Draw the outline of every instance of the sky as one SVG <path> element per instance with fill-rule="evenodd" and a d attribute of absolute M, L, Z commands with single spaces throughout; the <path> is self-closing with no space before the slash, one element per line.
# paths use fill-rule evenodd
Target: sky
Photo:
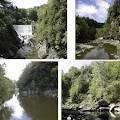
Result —
<path fill-rule="evenodd" d="M 44 4 L 47 4 L 48 0 L 10 0 L 13 4 L 14 5 L 18 7 L 19 8 L 32 8 L 36 6 L 40 6 Z"/>
<path fill-rule="evenodd" d="M 106 21 L 107 17 L 107 13 L 108 13 L 107 11 L 110 6 L 115 1 L 113 0 L 76 0 L 76 15 L 78 15 L 82 17 L 84 16 L 87 17 L 91 18 L 97 21 L 102 23 Z"/>
<path fill-rule="evenodd" d="M 67 73 L 72 66 L 79 68 L 79 69 L 83 66 L 91 64 L 91 62 L 92 62 L 94 61 L 88 60 L 74 61 L 64 61 L 64 60 L 60 62 L 60 66 L 62 71 L 65 73 Z"/>
<path fill-rule="evenodd" d="M 5 71 L 6 77 L 10 78 L 12 80 L 16 80 L 17 81 L 22 73 L 24 68 L 25 68 L 27 64 L 31 62 L 30 60 L 0 60 L 0 64 L 4 64 L 5 62 Z"/>

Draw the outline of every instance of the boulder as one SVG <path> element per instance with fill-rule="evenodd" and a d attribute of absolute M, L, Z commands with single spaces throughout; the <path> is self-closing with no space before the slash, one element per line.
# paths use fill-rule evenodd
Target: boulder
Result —
<path fill-rule="evenodd" d="M 45 40 L 43 43 L 39 44 L 39 47 L 37 44 L 38 52 L 38 57 L 41 59 L 46 57 L 48 52 L 47 51 L 47 44 Z"/>
<path fill-rule="evenodd" d="M 96 109 L 102 108 L 109 107 L 109 103 L 103 99 L 99 100 L 96 104 Z"/>
<path fill-rule="evenodd" d="M 50 47 L 49 50 L 48 54 L 47 59 L 55 59 L 59 58 L 56 51 L 53 47 Z"/>

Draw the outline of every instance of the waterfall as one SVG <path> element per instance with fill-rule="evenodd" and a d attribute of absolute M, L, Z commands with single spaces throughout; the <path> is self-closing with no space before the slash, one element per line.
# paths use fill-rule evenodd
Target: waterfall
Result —
<path fill-rule="evenodd" d="M 14 28 L 18 35 L 18 36 L 21 40 L 23 42 L 26 44 L 28 44 L 30 39 L 33 37 L 32 30 L 32 25 L 13 25 Z"/>

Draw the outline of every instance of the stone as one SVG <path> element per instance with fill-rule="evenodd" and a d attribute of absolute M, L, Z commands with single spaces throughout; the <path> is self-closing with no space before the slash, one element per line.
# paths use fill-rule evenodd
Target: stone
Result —
<path fill-rule="evenodd" d="M 47 58 L 50 59 L 55 59 L 59 58 L 57 54 L 57 53 L 53 47 L 51 47 L 50 46 L 49 51 Z"/>
<path fill-rule="evenodd" d="M 37 45 L 38 51 L 38 57 L 41 59 L 46 57 L 48 53 L 47 50 L 47 42 L 45 40 L 41 45 L 40 43 L 38 47 Z"/>
<path fill-rule="evenodd" d="M 99 109 L 101 107 L 108 107 L 109 105 L 109 103 L 103 99 L 99 100 L 96 104 L 96 108 Z"/>

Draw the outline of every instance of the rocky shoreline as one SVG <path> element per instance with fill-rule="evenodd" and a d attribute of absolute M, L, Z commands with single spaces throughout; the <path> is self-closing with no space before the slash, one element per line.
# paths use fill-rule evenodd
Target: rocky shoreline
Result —
<path fill-rule="evenodd" d="M 108 103 L 108 102 L 104 100 L 101 100 L 97 101 L 93 106 L 92 103 L 88 105 L 90 106 L 84 105 L 77 105 L 79 104 L 71 105 L 68 106 L 64 105 L 62 107 L 62 112 L 65 114 L 69 114 L 67 113 L 72 114 L 70 113 L 75 114 L 80 114 L 86 112 L 97 112 L 95 111 L 100 112 L 115 112 L 120 113 L 120 103 Z"/>
<path fill-rule="evenodd" d="M 84 59 L 84 56 L 86 60 L 87 58 L 85 57 L 87 53 L 87 57 L 88 56 L 87 52 L 88 53 L 92 51 L 91 55 L 90 53 L 89 55 L 90 57 L 93 52 L 96 54 L 96 55 L 95 57 L 94 55 L 93 58 L 94 60 L 94 57 L 97 59 L 97 56 L 98 58 L 99 60 L 99 58 L 97 55 L 100 54 L 99 56 L 101 55 L 101 52 L 104 53 L 108 54 L 107 57 L 109 57 L 113 59 L 113 58 L 115 59 L 119 59 L 120 57 L 120 42 L 119 40 L 115 40 L 111 39 L 112 40 L 105 39 L 107 40 L 103 39 L 97 38 L 99 39 L 94 40 L 94 41 L 83 44 L 77 44 L 76 49 L 76 57 L 79 58 Z M 102 59 L 104 59 L 103 57 Z"/>
<path fill-rule="evenodd" d="M 38 95 L 38 96 L 41 95 L 51 98 L 53 98 L 57 99 L 58 97 L 58 90 L 56 88 L 55 90 L 51 90 L 39 91 L 30 90 L 26 91 L 20 91 L 20 95 L 25 96 Z"/>
<path fill-rule="evenodd" d="M 69 117 L 73 117 L 75 120 L 79 120 L 76 118 L 80 118 L 85 117 L 86 113 L 88 113 L 99 112 L 97 113 L 101 112 L 99 113 L 103 112 L 107 112 L 115 116 L 116 115 L 120 114 L 120 103 L 108 103 L 108 102 L 104 100 L 101 100 L 97 102 L 93 105 L 92 104 L 92 108 L 89 104 L 89 108 L 88 106 L 81 106 L 83 105 L 79 106 L 81 105 L 66 106 L 64 105 L 62 108 L 62 114 L 63 120 Z"/>

